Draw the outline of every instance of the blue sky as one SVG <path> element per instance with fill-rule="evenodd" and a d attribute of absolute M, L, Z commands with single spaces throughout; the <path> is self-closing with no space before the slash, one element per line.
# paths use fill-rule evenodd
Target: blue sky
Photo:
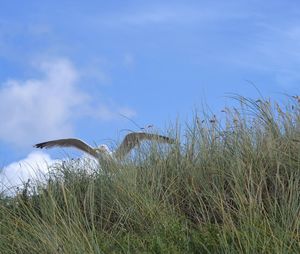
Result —
<path fill-rule="evenodd" d="M 64 157 L 65 152 L 49 151 L 45 153 L 36 153 L 32 147 L 34 143 L 54 138 L 79 137 L 91 144 L 109 143 L 113 140 L 119 140 L 126 134 L 122 129 L 136 130 L 136 126 L 120 115 L 125 115 L 142 126 L 153 124 L 156 131 L 161 131 L 178 117 L 183 120 L 192 116 L 194 108 L 201 108 L 202 103 L 207 104 L 216 113 L 231 101 L 225 96 L 229 93 L 237 93 L 255 98 L 260 96 L 249 81 L 253 82 L 264 96 L 284 101 L 283 92 L 292 95 L 299 94 L 300 71 L 300 1 L 99 1 L 28 1 L 20 7 L 20 1 L 0 1 L 0 110 L 2 121 L 0 128 L 0 167 L 8 171 L 13 163 L 36 156 L 49 161 Z"/>

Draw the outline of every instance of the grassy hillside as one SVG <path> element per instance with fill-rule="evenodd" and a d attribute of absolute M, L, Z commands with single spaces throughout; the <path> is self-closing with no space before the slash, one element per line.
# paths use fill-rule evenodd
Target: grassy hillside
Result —
<path fill-rule="evenodd" d="M 53 173 L 45 185 L 35 187 L 29 182 L 16 198 L 2 198 L 0 202 L 0 253 L 300 253 L 300 103 L 296 100 L 290 99 L 284 107 L 269 101 L 254 101 L 244 98 L 238 98 L 240 104 L 239 109 L 224 109 L 222 121 L 212 117 L 195 116 L 193 122 L 185 126 L 177 126 L 169 131 L 170 135 L 178 137 L 178 143 L 170 148 L 162 147 L 156 145 L 143 147 L 140 152 L 125 162 L 119 164 L 107 161 L 101 161 L 101 167 L 96 169 L 87 163 L 71 160 L 53 169 Z"/>

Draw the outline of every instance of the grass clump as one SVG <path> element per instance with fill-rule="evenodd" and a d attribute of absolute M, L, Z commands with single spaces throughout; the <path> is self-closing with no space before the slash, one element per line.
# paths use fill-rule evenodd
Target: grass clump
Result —
<path fill-rule="evenodd" d="M 224 121 L 215 118 L 195 116 L 193 122 L 181 133 L 178 128 L 171 132 L 178 140 L 177 144 L 168 148 L 157 146 L 144 147 L 134 156 L 127 161 L 119 164 L 106 162 L 95 168 L 88 164 L 71 160 L 60 165 L 53 172 L 46 185 L 35 186 L 34 190 L 29 195 L 29 184 L 15 197 L 2 197 L 0 201 L 0 253 L 300 253 L 300 106 L 298 102 L 292 102 L 284 108 L 275 103 L 238 97 L 240 104 L 239 109 L 224 109 Z"/>

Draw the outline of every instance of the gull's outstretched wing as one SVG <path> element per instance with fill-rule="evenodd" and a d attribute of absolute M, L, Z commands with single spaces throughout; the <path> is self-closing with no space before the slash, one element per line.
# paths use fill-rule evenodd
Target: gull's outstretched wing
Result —
<path fill-rule="evenodd" d="M 72 138 L 68 138 L 66 139 L 61 139 L 49 141 L 41 143 L 35 144 L 34 147 L 39 148 L 43 148 L 62 147 L 73 147 L 85 152 L 97 158 L 97 154 L 94 149 L 84 142 L 78 139 Z"/>
<path fill-rule="evenodd" d="M 175 143 L 175 140 L 171 138 L 165 136 L 154 134 L 141 132 L 137 132 L 135 133 L 130 133 L 126 135 L 123 141 L 115 152 L 115 157 L 120 159 L 124 157 L 127 154 L 137 145 L 141 142 L 141 141 L 146 140 L 156 141 L 162 143 L 167 143 L 171 144 Z"/>

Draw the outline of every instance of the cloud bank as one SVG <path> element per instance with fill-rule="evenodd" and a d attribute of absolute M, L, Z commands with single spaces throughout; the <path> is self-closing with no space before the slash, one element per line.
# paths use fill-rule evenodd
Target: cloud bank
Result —
<path fill-rule="evenodd" d="M 70 62 L 65 59 L 58 59 L 51 62 L 43 62 L 38 67 L 41 71 L 43 75 L 40 79 L 31 79 L 24 81 L 10 80 L 4 83 L 0 90 L 0 114 L 2 118 L 2 123 L 0 129 L 0 139 L 17 146 L 25 146 L 33 143 L 32 142 L 41 138 L 57 137 L 73 134 L 73 129 L 71 123 L 72 114 L 73 110 L 79 107 L 87 101 L 87 95 L 81 92 L 76 86 L 76 82 L 78 78 L 76 71 Z"/>
<path fill-rule="evenodd" d="M 131 109 L 116 105 L 106 105 L 105 103 L 96 101 L 93 95 L 89 94 L 78 86 L 80 78 L 78 72 L 70 61 L 63 58 L 50 61 L 41 62 L 37 66 L 41 73 L 41 77 L 37 79 L 29 79 L 24 81 L 12 80 L 6 81 L 0 88 L 0 112 L 2 123 L 0 127 L 0 140 L 4 141 L 17 147 L 26 147 L 42 139 L 47 139 L 60 138 L 66 136 L 72 136 L 74 133 L 73 126 L 73 120 L 84 116 L 93 117 L 101 121 L 116 120 L 120 114 L 128 113 L 130 118 L 136 113 Z"/>
<path fill-rule="evenodd" d="M 32 180 L 45 180 L 45 175 L 48 171 L 49 167 L 55 163 L 59 163 L 59 160 L 54 160 L 47 154 L 43 152 L 36 152 L 36 151 L 29 154 L 26 158 L 16 162 L 14 162 L 3 168 L 0 172 L 0 192 L 4 192 L 7 194 L 14 194 L 16 190 L 16 187 L 21 187 L 23 183 L 27 182 L 29 178 L 32 182 Z"/>

